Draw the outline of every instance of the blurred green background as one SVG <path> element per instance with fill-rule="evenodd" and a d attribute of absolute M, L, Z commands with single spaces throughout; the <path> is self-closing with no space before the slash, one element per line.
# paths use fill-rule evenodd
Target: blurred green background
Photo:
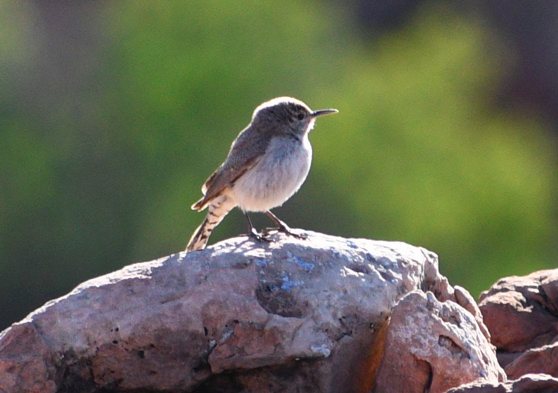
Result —
<path fill-rule="evenodd" d="M 320 120 L 311 137 L 314 149 L 313 169 L 301 191 L 275 212 L 290 225 L 341 236 L 403 241 L 426 247 L 439 255 L 442 274 L 477 295 L 502 276 L 555 267 L 557 258 L 557 127 L 550 92 L 525 76 L 542 76 L 546 60 L 529 54 L 511 27 L 518 25 L 511 16 L 472 3 L 467 6 L 451 1 L 347 1 L 343 2 L 242 0 L 232 3 L 217 0 L 152 2 L 142 1 L 0 1 L 0 330 L 21 318 L 48 300 L 63 295 L 81 282 L 133 262 L 149 260 L 183 250 L 190 235 L 204 217 L 188 208 L 200 195 L 200 185 L 223 160 L 234 137 L 249 122 L 253 109 L 262 102 L 282 94 L 297 97 L 315 109 L 337 107 L 341 114 Z M 247 231 L 240 213 L 234 210 L 216 230 L 210 243 Z M 260 227 L 272 225 L 261 216 L 255 221 Z M 534 29 L 538 20 L 523 21 Z M 556 68 L 547 78 L 556 78 Z"/>

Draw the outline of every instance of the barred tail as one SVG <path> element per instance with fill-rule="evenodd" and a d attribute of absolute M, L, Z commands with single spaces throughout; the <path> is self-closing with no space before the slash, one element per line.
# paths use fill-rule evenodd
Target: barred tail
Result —
<path fill-rule="evenodd" d="M 187 252 L 204 249 L 208 241 L 210 235 L 213 228 L 209 227 L 209 221 L 207 217 L 206 217 L 200 226 L 196 230 L 190 239 L 186 248 Z"/>
<path fill-rule="evenodd" d="M 225 195 L 221 195 L 210 202 L 208 212 L 204 220 L 194 233 L 188 243 L 186 250 L 187 252 L 201 250 L 205 248 L 213 230 L 236 205 L 233 200 Z"/>

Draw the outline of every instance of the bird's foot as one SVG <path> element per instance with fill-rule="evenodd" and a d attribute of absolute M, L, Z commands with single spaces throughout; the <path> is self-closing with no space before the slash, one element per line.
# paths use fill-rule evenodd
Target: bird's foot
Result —
<path fill-rule="evenodd" d="M 248 235 L 248 236 L 254 239 L 259 242 L 271 242 L 271 240 L 269 238 L 265 237 L 265 234 L 259 234 L 253 227 Z"/>
<path fill-rule="evenodd" d="M 300 233 L 300 234 L 294 232 L 286 225 L 282 225 L 276 228 L 268 228 L 264 230 L 264 235 L 269 235 L 271 230 L 272 231 L 284 233 L 289 236 L 291 236 L 298 239 L 304 240 L 308 238 L 308 234 L 304 233 Z"/>

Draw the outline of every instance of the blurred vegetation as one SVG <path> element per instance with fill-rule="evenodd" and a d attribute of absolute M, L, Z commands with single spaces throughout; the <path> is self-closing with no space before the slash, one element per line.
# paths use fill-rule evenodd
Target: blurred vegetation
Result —
<path fill-rule="evenodd" d="M 291 225 L 343 236 L 405 241 L 439 253 L 441 272 L 476 295 L 501 277 L 555 266 L 557 152 L 543 122 L 523 107 L 499 108 L 492 99 L 501 77 L 510 69 L 509 57 L 483 26 L 439 6 L 426 6 L 402 30 L 382 36 L 375 43 L 363 40 L 342 7 L 314 2 L 241 1 L 230 10 L 217 0 L 156 3 L 126 1 L 106 3 L 91 16 L 101 41 L 88 83 L 55 83 L 37 65 L 44 54 L 33 28 L 39 15 L 26 3 L 0 2 L 0 213 L 0 328 L 17 320 L 49 299 L 63 294 L 82 281 L 132 263 L 180 251 L 203 217 L 188 208 L 200 195 L 201 182 L 222 162 L 234 137 L 249 121 L 254 107 L 277 95 L 294 95 L 316 109 L 336 107 L 341 114 L 321 120 L 312 134 L 314 164 L 304 188 L 276 213 Z M 246 231 L 240 214 L 233 212 L 217 229 L 210 243 Z M 35 87 L 41 85 L 45 94 L 35 97 Z M 259 226 L 271 224 L 259 217 Z"/>

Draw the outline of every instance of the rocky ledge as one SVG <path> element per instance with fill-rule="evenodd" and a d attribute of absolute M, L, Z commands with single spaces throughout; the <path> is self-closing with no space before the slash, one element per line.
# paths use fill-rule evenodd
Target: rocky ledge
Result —
<path fill-rule="evenodd" d="M 435 393 L 472 382 L 497 386 L 506 380 L 477 304 L 465 289 L 451 286 L 439 272 L 436 254 L 402 243 L 340 238 L 310 232 L 307 241 L 276 234 L 273 243 L 259 244 L 244 236 L 230 239 L 199 252 L 177 254 L 154 261 L 131 265 L 113 273 L 85 282 L 65 296 L 50 302 L 0 334 L 0 393 L 105 392 L 428 392 Z"/>

